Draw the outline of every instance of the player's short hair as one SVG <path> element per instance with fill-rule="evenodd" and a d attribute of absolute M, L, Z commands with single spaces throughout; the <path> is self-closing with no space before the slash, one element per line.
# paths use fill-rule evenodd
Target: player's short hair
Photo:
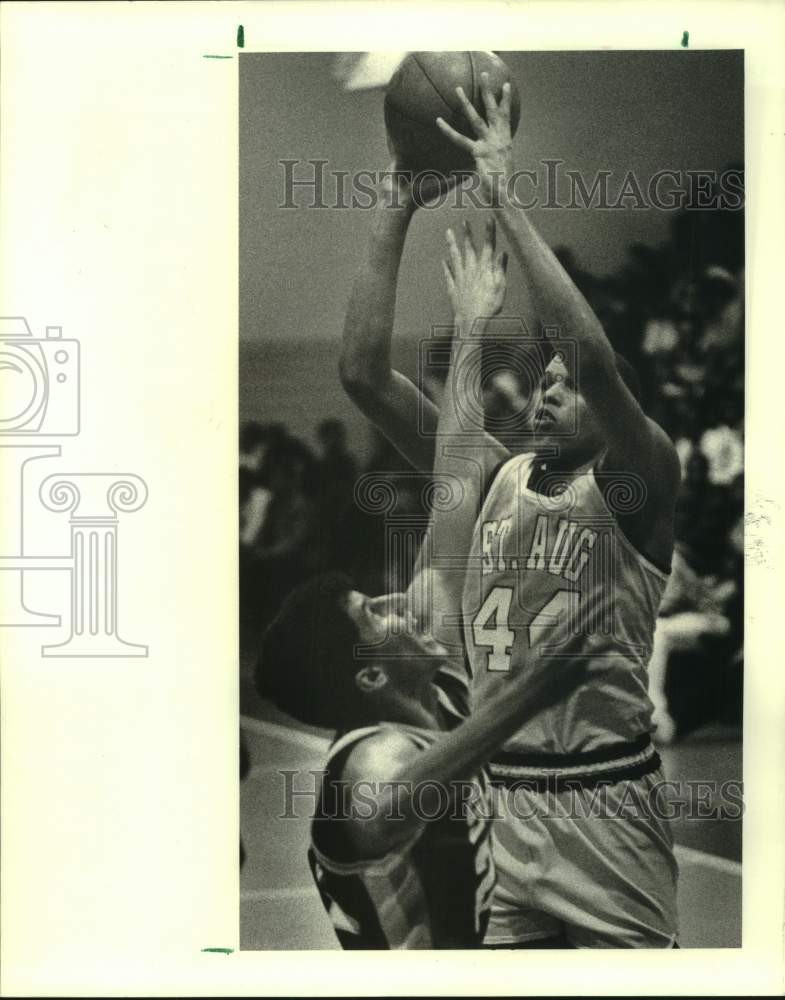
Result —
<path fill-rule="evenodd" d="M 357 723 L 362 715 L 362 696 L 354 681 L 359 667 L 354 660 L 354 646 L 360 642 L 358 630 L 344 606 L 349 592 L 355 589 L 350 578 L 344 574 L 332 572 L 316 576 L 299 587 L 288 596 L 266 632 L 255 672 L 255 682 L 258 692 L 295 718 L 307 724 L 334 729 L 346 728 Z"/>
<path fill-rule="evenodd" d="M 629 361 L 618 351 L 614 351 L 617 370 L 623 381 L 634 398 L 640 403 L 642 398 L 642 392 L 640 380 L 636 371 Z"/>

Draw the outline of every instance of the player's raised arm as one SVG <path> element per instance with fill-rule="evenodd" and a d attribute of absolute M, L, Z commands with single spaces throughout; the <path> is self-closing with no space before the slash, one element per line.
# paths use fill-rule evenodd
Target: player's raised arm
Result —
<path fill-rule="evenodd" d="M 480 80 L 488 122 L 478 114 L 459 87 L 458 94 L 466 116 L 475 133 L 475 139 L 460 134 L 439 118 L 438 127 L 460 147 L 473 155 L 483 191 L 488 195 L 497 219 L 525 273 L 541 324 L 558 327 L 563 336 L 577 343 L 575 371 L 570 373 L 601 427 L 607 449 L 604 467 L 615 472 L 636 474 L 646 486 L 647 498 L 640 516 L 650 523 L 652 512 L 671 511 L 678 483 L 678 462 L 674 448 L 664 432 L 647 417 L 619 374 L 613 349 L 593 311 L 532 224 L 526 212 L 517 205 L 507 180 L 513 175 L 509 84 L 505 84 L 498 105 L 488 87 L 487 79 Z"/>
<path fill-rule="evenodd" d="M 382 185 L 369 246 L 354 283 L 345 322 L 339 368 L 342 384 L 359 409 L 375 424 L 416 469 L 430 473 L 433 463 L 433 435 L 438 421 L 438 410 L 409 379 L 391 367 L 391 347 L 398 273 L 408 229 L 416 207 L 416 201 L 410 184 L 395 162 L 388 169 Z"/>
<path fill-rule="evenodd" d="M 462 663 L 463 651 L 459 622 L 467 562 L 476 520 L 488 471 L 510 457 L 507 449 L 484 431 L 482 415 L 473 402 L 480 368 L 477 362 L 486 321 L 501 311 L 506 289 L 506 254 L 495 257 L 495 223 L 489 219 L 481 249 L 476 250 L 469 227 L 464 225 L 460 247 L 451 229 L 447 233 L 447 257 L 444 268 L 455 324 L 450 364 L 438 422 L 433 470 L 435 493 L 451 499 L 434 502 L 426 541 L 423 545 L 410 592 L 413 612 L 449 650 L 457 649 Z M 417 606 L 426 595 L 432 606 Z M 427 575 L 429 586 L 423 586 L 423 574 Z"/>
<path fill-rule="evenodd" d="M 489 451 L 493 465 L 509 457 L 507 449 L 484 433 L 483 419 L 472 399 L 477 394 L 475 382 L 480 369 L 477 356 L 487 323 L 501 310 L 506 290 L 507 254 L 495 255 L 496 229 L 492 219 L 487 223 L 482 246 L 476 249 L 469 226 L 464 222 L 462 247 L 451 229 L 447 230 L 447 256 L 444 269 L 455 320 L 455 326 L 450 365 L 438 426 L 438 446 L 434 461 L 434 475 L 446 474 L 458 478 L 473 507 L 472 519 L 462 511 L 461 516 L 467 519 L 455 522 L 468 548 L 484 484 L 483 472 L 489 461 Z"/>
<path fill-rule="evenodd" d="M 440 411 L 411 380 L 393 368 L 391 358 L 391 343 L 394 321 L 398 273 L 409 226 L 418 203 L 426 201 L 437 193 L 436 181 L 423 180 L 415 194 L 406 171 L 393 162 L 385 172 L 368 250 L 355 279 L 345 320 L 339 370 L 344 389 L 361 411 L 370 419 L 417 470 L 430 473 L 433 467 L 434 453 L 434 436 Z M 492 448 L 496 442 L 487 434 L 486 441 Z"/>

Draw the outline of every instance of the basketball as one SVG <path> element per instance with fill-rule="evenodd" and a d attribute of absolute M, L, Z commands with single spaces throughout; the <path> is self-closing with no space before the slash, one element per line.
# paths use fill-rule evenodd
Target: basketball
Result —
<path fill-rule="evenodd" d="M 518 125 L 520 110 L 519 93 L 506 64 L 493 52 L 415 52 L 407 55 L 391 79 L 384 101 L 384 113 L 390 151 L 398 160 L 401 166 L 416 174 L 427 170 L 436 171 L 446 176 L 453 172 L 465 172 L 473 169 L 473 160 L 470 154 L 458 148 L 439 131 L 434 119 L 441 117 L 455 129 L 471 138 L 475 138 L 474 131 L 462 111 L 455 89 L 460 85 L 479 114 L 485 119 L 485 110 L 480 87 L 480 74 L 487 71 L 491 90 L 497 102 L 501 101 L 503 83 L 509 81 L 511 85 L 511 131 L 514 136 Z"/>

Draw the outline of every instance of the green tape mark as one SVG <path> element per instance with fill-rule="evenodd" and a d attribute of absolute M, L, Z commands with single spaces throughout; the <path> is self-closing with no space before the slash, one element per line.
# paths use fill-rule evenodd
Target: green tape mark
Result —
<path fill-rule="evenodd" d="M 211 59 L 231 59 L 234 57 L 231 55 L 213 55 L 205 54 L 202 58 Z"/>
<path fill-rule="evenodd" d="M 244 48 L 244 29 L 243 25 L 239 25 L 237 29 L 237 48 Z"/>
<path fill-rule="evenodd" d="M 230 954 L 235 950 L 231 948 L 211 947 L 201 949 L 201 952 Z"/>
<path fill-rule="evenodd" d="M 688 49 L 689 43 L 689 31 L 684 30 L 681 42 L 681 46 Z"/>

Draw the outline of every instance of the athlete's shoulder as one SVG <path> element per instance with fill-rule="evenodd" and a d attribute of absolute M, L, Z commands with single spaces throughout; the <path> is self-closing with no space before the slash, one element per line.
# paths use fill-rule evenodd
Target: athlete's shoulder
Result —
<path fill-rule="evenodd" d="M 636 553 L 653 566 L 658 573 L 665 576 L 669 575 L 673 550 L 674 512 L 681 481 L 681 464 L 674 445 L 662 427 L 650 418 L 646 417 L 651 434 L 646 473 L 637 472 L 637 482 L 629 479 L 630 473 L 616 471 L 611 455 L 605 460 L 597 485 L 620 530 L 621 537 L 626 539 Z"/>
<path fill-rule="evenodd" d="M 511 482 L 517 485 L 521 479 L 528 472 L 536 457 L 536 453 L 532 451 L 519 453 L 509 456 L 498 464 L 493 470 L 487 481 L 485 491 L 486 495 L 490 492 L 491 486 L 496 483 Z"/>
<path fill-rule="evenodd" d="M 661 426 L 651 418 L 647 417 L 652 437 L 653 457 L 656 473 L 661 479 L 662 484 L 670 490 L 676 491 L 681 481 L 681 465 L 675 445 L 669 436 Z"/>
<path fill-rule="evenodd" d="M 653 501 L 669 501 L 675 498 L 681 479 L 681 465 L 675 446 L 669 436 L 659 424 L 650 417 L 646 416 L 646 422 L 649 432 L 649 437 L 646 449 L 646 472 L 643 477 L 646 497 L 645 506 L 650 509 Z M 600 474 L 604 486 L 611 485 L 616 477 L 629 483 L 630 469 L 612 452 L 607 452 L 602 458 L 594 471 Z"/>
<path fill-rule="evenodd" d="M 536 457 L 537 451 L 532 450 L 511 454 L 501 465 L 504 470 L 517 468 L 531 464 Z"/>
<path fill-rule="evenodd" d="M 421 752 L 421 747 L 412 734 L 402 727 L 387 725 L 378 729 L 373 733 L 357 740 L 346 759 L 342 771 L 342 777 L 346 780 L 352 782 L 366 781 L 377 782 L 393 780 L 403 765 Z"/>

